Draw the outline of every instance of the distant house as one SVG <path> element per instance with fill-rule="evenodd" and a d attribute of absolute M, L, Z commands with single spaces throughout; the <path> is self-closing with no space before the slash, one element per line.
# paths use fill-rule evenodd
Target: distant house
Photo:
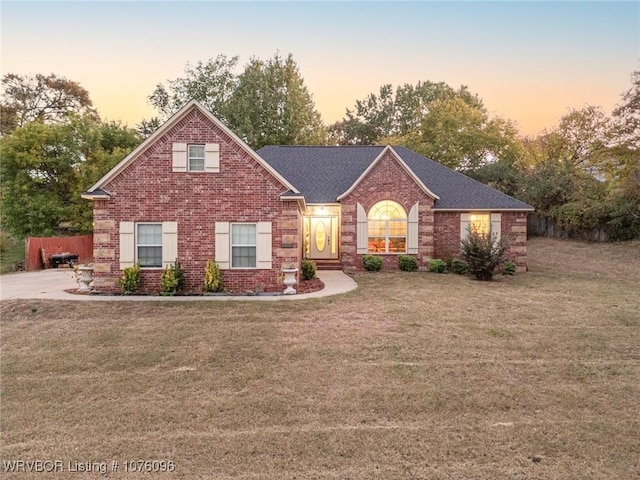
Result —
<path fill-rule="evenodd" d="M 432 258 L 451 258 L 460 252 L 460 241 L 467 233 L 469 227 L 512 239 L 507 254 L 521 271 L 525 269 L 527 212 L 534 208 L 405 148 L 386 146 L 267 146 L 255 152 L 200 104 L 192 100 L 82 196 L 94 201 L 94 234 L 95 290 L 114 291 L 123 269 L 138 262 L 143 270 L 143 290 L 159 291 L 161 269 L 179 259 L 185 270 L 188 290 L 199 290 L 203 282 L 205 263 L 213 257 L 222 269 L 225 288 L 237 291 L 261 289 L 268 291 L 281 290 L 281 272 L 284 267 L 298 266 L 304 257 L 349 270 L 361 270 L 363 254 L 381 255 L 386 269 L 397 269 L 398 254 L 414 255 L 422 267 Z"/>

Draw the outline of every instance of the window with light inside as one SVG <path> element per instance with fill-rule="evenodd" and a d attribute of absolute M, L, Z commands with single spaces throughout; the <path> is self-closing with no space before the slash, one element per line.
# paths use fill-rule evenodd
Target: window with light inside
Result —
<path fill-rule="evenodd" d="M 470 228 L 472 232 L 477 233 L 484 235 L 488 235 L 490 232 L 490 214 L 483 214 L 473 213 L 469 215 Z"/>
<path fill-rule="evenodd" d="M 406 253 L 407 233 L 407 215 L 404 209 L 399 203 L 388 200 L 376 203 L 370 210 L 368 216 L 368 251 L 371 253 Z"/>

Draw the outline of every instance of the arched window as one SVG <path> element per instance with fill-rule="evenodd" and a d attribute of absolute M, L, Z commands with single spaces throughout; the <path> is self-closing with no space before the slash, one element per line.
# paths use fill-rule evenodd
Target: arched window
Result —
<path fill-rule="evenodd" d="M 389 200 L 385 200 L 375 204 L 370 210 L 368 216 L 368 252 L 373 253 L 406 253 L 407 249 L 407 215 L 404 209 L 399 203 Z"/>

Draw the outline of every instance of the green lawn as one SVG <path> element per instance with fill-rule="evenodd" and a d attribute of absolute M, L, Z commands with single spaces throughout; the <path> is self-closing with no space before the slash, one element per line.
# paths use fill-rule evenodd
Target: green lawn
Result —
<path fill-rule="evenodd" d="M 59 459 L 68 461 L 119 461 L 119 470 L 108 478 L 152 478 L 123 471 L 124 460 L 172 460 L 176 470 L 153 478 L 288 479 L 631 479 L 640 478 L 640 242 L 602 245 L 535 239 L 530 242 L 529 273 L 484 284 L 461 276 L 424 273 L 386 273 L 357 275 L 359 289 L 343 296 L 295 302 L 97 302 L 9 301 L 1 303 L 1 459 Z M 67 471 L 60 473 L 17 474 L 10 478 L 86 478 Z"/>

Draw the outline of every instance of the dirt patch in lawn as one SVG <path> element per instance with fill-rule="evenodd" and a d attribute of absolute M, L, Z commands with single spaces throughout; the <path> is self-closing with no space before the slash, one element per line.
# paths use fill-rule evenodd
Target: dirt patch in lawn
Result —
<path fill-rule="evenodd" d="M 295 302 L 105 302 L 9 301 L 1 302 L 2 459 L 77 461 L 120 462 L 116 478 L 143 478 L 140 474 L 123 472 L 123 460 L 172 460 L 176 469 L 162 478 L 238 478 L 242 479 L 391 478 L 515 478 L 566 479 L 637 478 L 640 474 L 640 408 L 640 304 L 637 273 L 640 267 L 637 243 L 597 245 L 534 239 L 530 244 L 529 273 L 485 283 L 458 276 L 423 273 L 386 273 L 358 275 L 359 289 L 346 295 Z M 65 472 L 15 475 L 11 478 L 78 478 L 78 473 Z"/>

